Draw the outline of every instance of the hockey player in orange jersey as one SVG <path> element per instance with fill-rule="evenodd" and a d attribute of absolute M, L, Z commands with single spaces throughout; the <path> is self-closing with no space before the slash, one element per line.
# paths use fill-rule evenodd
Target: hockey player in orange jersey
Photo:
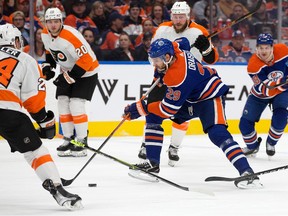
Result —
<path fill-rule="evenodd" d="M 259 121 L 262 113 L 268 105 L 271 107 L 272 115 L 271 123 L 266 142 L 266 152 L 268 156 L 273 156 L 275 153 L 275 146 L 282 135 L 287 124 L 288 110 L 287 112 L 288 102 L 288 85 L 287 81 L 288 77 L 288 47 L 284 44 L 273 44 L 273 36 L 267 33 L 263 33 L 258 36 L 256 44 L 256 53 L 254 53 L 250 59 L 247 67 L 248 73 L 254 84 L 251 89 L 250 93 L 248 97 L 240 120 L 239 127 L 246 146 L 243 150 L 244 154 L 248 155 L 258 153 L 262 138 L 257 136 L 257 132 L 255 129 L 255 123 Z M 280 86 L 274 88 L 275 84 Z M 281 83 L 285 83 L 282 86 Z"/>
<path fill-rule="evenodd" d="M 215 63 L 218 59 L 218 53 L 216 49 L 212 46 L 210 39 L 207 38 L 208 32 L 204 27 L 190 20 L 190 8 L 186 1 L 180 2 L 176 1 L 173 5 L 171 9 L 171 21 L 162 23 L 158 28 L 155 33 L 152 39 L 151 43 L 156 40 L 160 38 L 164 38 L 174 42 L 178 38 L 184 37 L 188 39 L 189 43 L 194 46 L 190 50 L 198 61 L 202 62 L 203 61 L 209 64 Z M 179 124 L 172 122 L 172 134 L 169 148 L 168 153 L 169 160 L 168 164 L 171 166 L 175 166 L 179 159 L 178 151 L 189 125 L 189 121 Z M 162 87 L 155 87 L 148 97 L 148 103 L 158 100 L 162 100 L 163 97 L 166 90 L 166 86 L 162 84 Z M 143 141 L 138 157 L 144 159 L 146 158 L 146 145 Z"/>
<path fill-rule="evenodd" d="M 195 118 L 199 118 L 204 132 L 207 133 L 211 142 L 221 149 L 226 157 L 237 170 L 241 176 L 245 176 L 254 173 L 240 147 L 227 130 L 227 124 L 225 112 L 225 96 L 229 90 L 228 86 L 223 83 L 216 70 L 207 66 L 203 66 L 194 56 L 192 53 L 183 48 L 190 42 L 185 42 L 185 38 L 176 42 L 172 42 L 166 39 L 160 38 L 152 43 L 148 52 L 150 62 L 155 68 L 154 79 L 160 77 L 160 83 L 167 86 L 164 98 L 160 101 L 155 101 L 147 105 L 144 100 L 133 103 L 125 107 L 124 112 L 131 120 L 139 118 L 141 116 L 146 116 L 146 121 L 145 142 L 148 143 L 147 148 L 147 161 L 134 165 L 149 172 L 160 173 L 160 156 L 163 143 L 164 132 L 162 126 L 163 119 L 169 119 L 180 124 Z M 252 188 L 263 187 L 257 176 L 234 182 L 238 188 Z M 155 180 L 144 174 L 139 170 L 130 168 L 129 175 L 140 179 L 151 181 Z"/>
<path fill-rule="evenodd" d="M 60 75 L 52 82 L 57 86 L 56 97 L 58 100 L 58 106 L 61 124 L 64 137 L 64 143 L 57 148 L 58 154 L 60 156 L 71 156 L 78 157 L 87 156 L 87 150 L 81 147 L 77 147 L 69 142 L 73 139 L 77 139 L 78 142 L 87 143 L 88 131 L 88 117 L 86 113 L 85 106 L 86 100 L 90 101 L 96 86 L 99 68 L 99 63 L 89 44 L 77 30 L 69 26 L 63 25 L 62 12 L 57 8 L 49 8 L 45 14 L 45 23 L 46 27 L 43 31 L 41 35 L 45 48 L 47 52 L 46 57 L 46 61 L 43 65 L 43 73 L 46 77 L 47 80 L 51 79 L 55 74 L 52 69 L 56 67 L 57 63 L 60 67 Z"/>
<path fill-rule="evenodd" d="M 48 150 L 43 144 L 39 137 L 51 139 L 55 136 L 55 123 L 54 112 L 45 110 L 45 99 L 46 95 L 45 80 L 36 60 L 24 52 L 20 51 L 22 44 L 21 32 L 14 26 L 10 24 L 0 25 L 0 65 L 1 70 L 0 83 L 0 134 L 9 144 L 11 148 L 11 152 L 19 152 L 23 154 L 27 162 L 34 170 L 43 183 L 43 187 L 50 192 L 58 204 L 72 210 L 82 208 L 81 199 L 78 195 L 69 193 L 62 187 L 60 177 L 58 171 Z M 32 118 L 36 121 L 40 128 L 36 131 L 30 119 L 22 110 L 22 106 L 27 110 Z"/>

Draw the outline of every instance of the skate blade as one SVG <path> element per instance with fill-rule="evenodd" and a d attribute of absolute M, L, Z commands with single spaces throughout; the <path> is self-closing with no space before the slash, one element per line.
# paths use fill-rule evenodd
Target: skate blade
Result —
<path fill-rule="evenodd" d="M 72 152 L 69 150 L 65 151 L 57 151 L 57 155 L 60 157 L 72 157 Z"/>
<path fill-rule="evenodd" d="M 248 181 L 243 181 L 238 183 L 237 186 L 238 188 L 243 189 L 258 189 L 263 188 L 263 184 L 258 180 L 254 180 L 252 183 L 248 183 Z"/>
<path fill-rule="evenodd" d="M 157 177 L 151 176 L 148 174 L 142 172 L 138 170 L 136 171 L 132 171 L 128 172 L 128 175 L 131 177 L 141 180 L 155 183 L 160 181 L 159 180 Z"/>
<path fill-rule="evenodd" d="M 245 155 L 245 156 L 249 158 L 256 158 L 257 154 L 258 153 L 251 153 L 253 154 Z"/>
<path fill-rule="evenodd" d="M 168 163 L 169 166 L 174 167 L 177 163 L 179 161 L 169 160 Z"/>
<path fill-rule="evenodd" d="M 68 201 L 63 204 L 64 207 L 72 211 L 83 209 L 84 207 L 82 204 L 81 200 L 77 201 L 74 205 L 71 205 L 71 201 Z"/>
<path fill-rule="evenodd" d="M 71 156 L 76 157 L 86 157 L 87 156 L 87 152 L 82 152 L 84 151 L 79 152 L 75 151 L 72 151 L 71 154 Z"/>

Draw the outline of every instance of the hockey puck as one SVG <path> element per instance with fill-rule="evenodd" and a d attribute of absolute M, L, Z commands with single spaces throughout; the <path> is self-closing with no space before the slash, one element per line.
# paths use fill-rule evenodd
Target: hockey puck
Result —
<path fill-rule="evenodd" d="M 97 187 L 97 184 L 93 183 L 89 183 L 88 186 L 89 187 Z"/>

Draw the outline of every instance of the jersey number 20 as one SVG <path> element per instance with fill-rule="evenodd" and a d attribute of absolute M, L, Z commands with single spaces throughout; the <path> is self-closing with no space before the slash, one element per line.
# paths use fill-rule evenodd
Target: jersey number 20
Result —
<path fill-rule="evenodd" d="M 84 54 L 88 53 L 88 51 L 84 45 L 83 44 L 80 48 L 76 48 L 76 52 L 79 57 L 83 56 Z"/>

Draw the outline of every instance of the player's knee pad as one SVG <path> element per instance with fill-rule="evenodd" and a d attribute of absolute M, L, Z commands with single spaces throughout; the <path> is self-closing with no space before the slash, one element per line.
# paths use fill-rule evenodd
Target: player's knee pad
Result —
<path fill-rule="evenodd" d="M 213 143 L 219 147 L 223 143 L 227 140 L 231 139 L 233 140 L 232 136 L 231 135 L 228 131 L 225 125 L 213 125 L 212 127 L 208 128 L 207 132 L 210 139 Z"/>
<path fill-rule="evenodd" d="M 69 106 L 70 100 L 68 96 L 58 96 L 58 108 L 60 116 L 62 114 L 68 114 L 70 113 L 70 109 Z"/>
<path fill-rule="evenodd" d="M 70 101 L 70 108 L 72 116 L 74 116 L 81 115 L 86 113 L 86 109 L 85 107 L 86 101 L 85 99 L 77 98 L 71 98 Z"/>
<path fill-rule="evenodd" d="M 43 145 L 42 144 L 39 148 L 33 151 L 25 152 L 24 155 L 25 160 L 31 165 L 32 165 L 33 160 L 40 157 L 44 155 L 50 154 L 47 148 Z"/>
<path fill-rule="evenodd" d="M 240 120 L 239 124 L 239 128 L 241 132 L 242 136 L 243 135 L 249 134 L 254 131 L 254 126 L 255 124 L 251 121 L 243 117 L 241 117 Z"/>

